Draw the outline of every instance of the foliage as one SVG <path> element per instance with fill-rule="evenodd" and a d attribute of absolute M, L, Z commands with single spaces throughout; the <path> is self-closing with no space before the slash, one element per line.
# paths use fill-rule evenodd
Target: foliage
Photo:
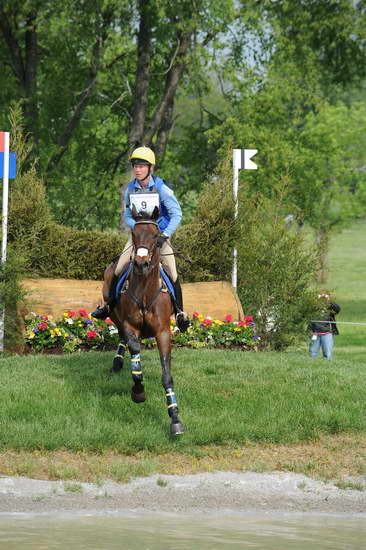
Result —
<path fill-rule="evenodd" d="M 230 252 L 238 235 L 238 227 L 233 217 L 234 205 L 232 194 L 232 172 L 229 158 L 225 158 L 218 168 L 215 174 L 207 181 L 199 198 L 197 211 L 190 224 L 185 225 L 179 228 L 173 242 L 175 247 L 192 261 L 189 265 L 177 255 L 179 272 L 182 274 L 183 280 L 192 282 L 206 280 L 226 280 L 230 277 L 231 265 Z"/>
<path fill-rule="evenodd" d="M 119 339 L 117 330 L 109 318 L 105 321 L 94 319 L 84 310 L 80 310 L 76 312 L 65 312 L 60 320 L 56 321 L 46 315 L 38 315 L 34 314 L 25 320 L 26 330 L 26 342 L 33 351 L 40 352 L 51 349 L 60 350 L 67 352 L 74 352 L 81 348 L 88 349 L 110 349 L 117 346 Z"/>
<path fill-rule="evenodd" d="M 36 258 L 33 264 L 33 268 L 38 275 L 49 277 L 101 280 L 105 269 L 112 259 L 122 251 L 128 236 L 121 234 L 96 231 L 77 230 L 53 222 L 48 228 L 45 234 Z"/>
<path fill-rule="evenodd" d="M 76 312 L 65 312 L 62 318 L 56 321 L 46 315 L 39 315 L 33 314 L 25 320 L 26 330 L 26 342 L 31 350 L 38 352 L 50 350 L 73 352 L 82 349 L 96 349 L 101 350 L 115 348 L 119 342 L 118 332 L 110 319 L 105 321 L 93 319 L 84 309 Z M 205 317 L 195 312 L 191 326 L 186 333 L 180 333 L 175 324 L 175 320 L 171 320 L 171 328 L 174 345 L 196 348 L 206 347 L 227 348 L 235 348 L 245 350 L 256 349 L 259 339 L 256 333 L 255 324 L 252 317 L 246 317 L 244 321 L 235 322 L 231 315 L 226 316 L 224 322 L 210 317 Z M 143 347 L 148 348 L 157 346 L 154 338 L 142 339 Z"/>
<path fill-rule="evenodd" d="M 256 328 L 252 316 L 246 316 L 243 321 L 234 321 L 232 315 L 227 315 L 223 321 L 218 320 L 208 316 L 205 317 L 196 311 L 193 315 L 192 325 L 188 329 L 186 333 L 181 333 L 173 330 L 174 332 L 173 343 L 179 346 L 186 346 L 194 348 L 229 348 L 246 350 L 257 349 L 259 342 L 259 338 L 256 332 Z"/>
<path fill-rule="evenodd" d="M 7 351 L 16 350 L 21 347 L 23 342 L 22 327 L 22 318 L 21 313 L 18 308 L 18 303 L 24 299 L 25 293 L 21 285 L 21 281 L 24 276 L 25 266 L 25 259 L 14 251 L 13 247 L 8 247 L 7 252 L 7 259 L 5 263 L 0 264 L 0 312 L 5 311 L 4 322 L 4 349 Z"/>
<path fill-rule="evenodd" d="M 194 4 L 190 1 L 152 0 L 79 2 L 75 0 L 44 2 L 30 0 L 25 3 L 5 0 L 0 7 L 0 59 L 4 68 L 4 84 L 0 91 L 0 99 L 5 112 L 11 101 L 25 98 L 24 109 L 27 130 L 34 138 L 33 153 L 39 156 L 38 170 L 47 183 L 47 194 L 58 221 L 83 229 L 102 229 L 117 227 L 119 219 L 119 189 L 129 150 L 136 142 L 154 145 L 162 162 L 174 117 L 174 100 L 180 89 L 188 89 L 191 81 L 197 78 L 198 59 L 207 59 L 208 46 L 215 49 L 226 47 L 223 30 L 234 20 L 237 13 L 233 0 L 197 0 Z"/>
<path fill-rule="evenodd" d="M 116 233 L 104 233 L 96 231 L 79 230 L 57 223 L 48 206 L 44 183 L 41 178 L 37 175 L 36 164 L 32 163 L 29 168 L 26 161 L 30 152 L 30 146 L 24 133 L 21 110 L 19 103 L 12 108 L 10 116 L 12 129 L 11 136 L 11 148 L 17 155 L 17 178 L 12 182 L 9 198 L 9 211 L 8 240 L 12 245 L 16 254 L 24 258 L 24 269 L 28 275 L 40 275 L 50 277 L 55 277 L 85 279 L 101 279 L 105 268 L 110 262 L 122 249 L 127 237 Z"/>
<path fill-rule="evenodd" d="M 295 226 L 289 227 L 285 220 L 285 191 L 275 200 L 269 201 L 258 193 L 255 197 L 250 197 L 245 186 L 241 189 L 240 214 L 243 238 L 238 244 L 238 292 L 247 312 L 255 312 L 262 345 L 278 350 L 284 349 L 297 340 L 303 337 L 307 322 L 316 306 L 315 292 L 311 287 L 317 265 L 317 253 L 306 245 L 303 234 Z"/>

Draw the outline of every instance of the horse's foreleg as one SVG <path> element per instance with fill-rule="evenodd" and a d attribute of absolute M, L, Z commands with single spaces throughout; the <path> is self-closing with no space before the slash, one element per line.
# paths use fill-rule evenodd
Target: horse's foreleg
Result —
<path fill-rule="evenodd" d="M 159 350 L 162 369 L 162 382 L 165 392 L 168 410 L 168 413 L 171 419 L 171 435 L 177 435 L 181 434 L 185 431 L 178 414 L 179 413 L 176 396 L 174 390 L 174 385 L 170 370 L 171 356 L 171 338 L 169 330 L 159 334 L 156 338 Z"/>
<path fill-rule="evenodd" d="M 111 369 L 111 373 L 117 373 L 123 368 L 125 351 L 126 351 L 126 342 L 123 336 L 120 335 L 120 342 L 117 347 L 116 354 L 113 359 L 113 365 Z"/>
<path fill-rule="evenodd" d="M 127 333 L 127 341 L 128 347 L 131 357 L 131 373 L 134 384 L 131 391 L 131 397 L 133 401 L 137 403 L 143 403 L 146 399 L 146 395 L 144 390 L 143 379 L 143 375 L 141 366 L 140 353 L 140 344 L 139 340 L 135 334 L 131 333 Z"/>

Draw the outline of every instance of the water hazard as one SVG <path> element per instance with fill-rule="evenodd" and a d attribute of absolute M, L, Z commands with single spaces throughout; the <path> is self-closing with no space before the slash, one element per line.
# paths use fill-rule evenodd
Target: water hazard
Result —
<path fill-rule="evenodd" d="M 0 550 L 184 550 L 260 549 L 267 550 L 293 550 L 325 549 L 340 550 L 364 548 L 366 539 L 366 516 L 336 516 L 308 514 L 274 514 L 262 515 L 230 513 L 216 514 L 206 514 L 198 513 L 194 515 L 132 513 L 121 515 L 112 512 L 103 514 L 33 516 L 26 514 L 0 515 Z"/>

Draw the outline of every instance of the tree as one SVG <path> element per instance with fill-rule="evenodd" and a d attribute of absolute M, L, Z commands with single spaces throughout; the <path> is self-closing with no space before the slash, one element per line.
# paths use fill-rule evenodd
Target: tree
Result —
<path fill-rule="evenodd" d="M 11 98 L 23 98 L 26 112 L 25 125 L 38 147 L 39 165 L 46 182 L 48 195 L 58 218 L 82 227 L 97 224 L 101 227 L 114 226 L 118 216 L 118 188 L 120 184 L 118 171 L 124 170 L 127 153 L 137 143 L 154 144 L 160 159 L 164 157 L 173 120 L 174 103 L 179 87 L 189 82 L 193 56 L 202 54 L 208 43 L 212 42 L 232 19 L 234 11 L 232 0 L 219 1 L 197 0 L 193 3 L 187 0 L 177 3 L 172 0 L 98 1 L 85 0 L 81 2 L 74 0 L 47 2 L 29 0 L 25 3 L 1 1 L 0 55 L 6 67 L 8 81 L 0 94 L 6 106 Z"/>

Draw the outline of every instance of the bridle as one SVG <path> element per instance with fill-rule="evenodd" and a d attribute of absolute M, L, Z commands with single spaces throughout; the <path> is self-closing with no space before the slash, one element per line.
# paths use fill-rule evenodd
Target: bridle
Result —
<path fill-rule="evenodd" d="M 155 242 L 155 246 L 154 244 L 151 249 L 150 249 L 142 244 L 139 245 L 139 248 L 145 248 L 148 252 L 147 256 L 149 265 L 148 272 L 148 273 L 153 270 L 160 261 L 160 257 L 155 264 L 151 264 L 151 260 L 157 248 L 157 244 Z M 152 220 L 141 220 L 135 222 L 135 226 L 138 225 L 153 225 L 159 229 L 159 227 L 158 223 Z M 137 249 L 138 250 L 134 241 L 134 234 L 132 238 L 133 242 L 133 247 L 136 253 Z M 155 237 L 156 239 L 158 235 L 158 232 Z"/>
<path fill-rule="evenodd" d="M 149 304 L 145 305 L 139 300 L 129 288 L 127 291 L 130 297 L 136 304 L 139 308 L 141 314 L 150 310 L 151 307 L 157 298 L 163 288 L 162 284 L 156 291 L 152 298 L 150 299 Z M 145 248 L 148 252 L 148 260 L 149 266 L 146 275 L 148 275 L 160 262 L 160 255 L 158 255 L 157 262 L 154 264 L 151 263 L 151 260 L 155 251 L 157 250 L 157 243 L 155 243 L 150 251 L 148 247 L 141 246 L 138 248 Z M 142 224 L 153 224 L 159 229 L 158 225 L 155 221 L 149 220 L 140 220 L 135 223 L 135 225 Z M 133 241 L 133 246 L 136 252 L 136 246 Z M 158 234 L 157 232 L 156 238 Z"/>

